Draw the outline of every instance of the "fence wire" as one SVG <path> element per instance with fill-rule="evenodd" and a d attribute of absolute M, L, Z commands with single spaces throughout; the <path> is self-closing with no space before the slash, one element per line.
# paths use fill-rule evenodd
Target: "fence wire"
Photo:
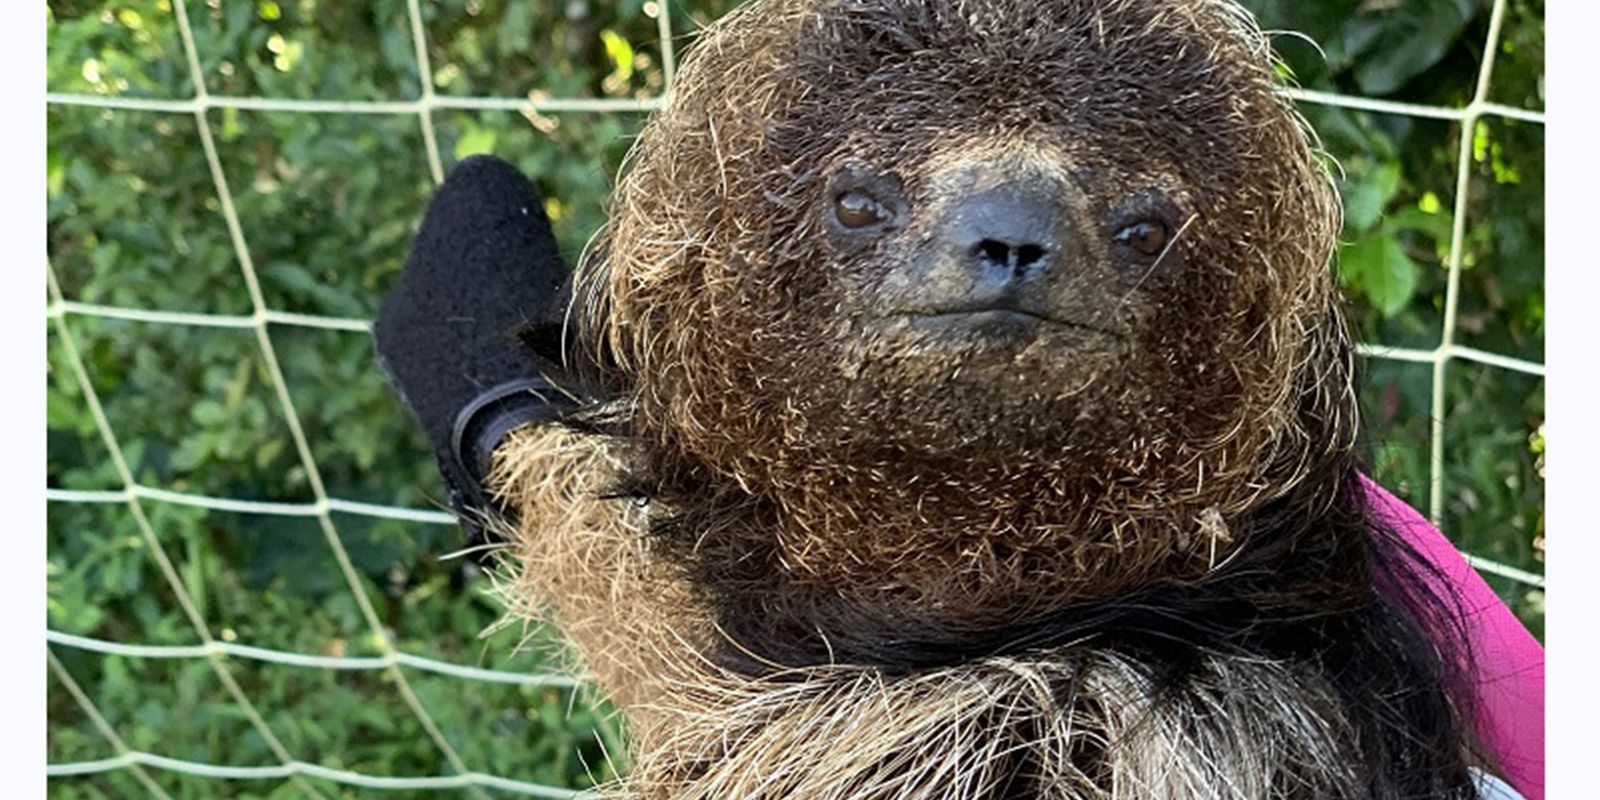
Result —
<path fill-rule="evenodd" d="M 53 268 L 47 264 L 49 301 L 46 309 L 123 488 L 116 491 L 45 490 L 48 503 L 126 505 L 153 560 L 201 644 L 181 646 L 115 642 L 47 630 L 47 665 L 117 755 L 106 759 L 48 764 L 48 776 L 63 777 L 126 771 L 158 799 L 170 797 L 148 772 L 157 770 L 225 780 L 290 780 L 309 797 L 324 797 L 305 777 L 379 790 L 461 789 L 484 799 L 486 789 L 544 798 L 574 798 L 587 794 L 471 770 L 444 736 L 408 682 L 405 669 L 491 683 L 564 688 L 579 685 L 570 675 L 518 673 L 464 666 L 399 651 L 381 623 L 351 563 L 331 514 L 338 513 L 438 525 L 454 525 L 455 517 L 441 511 L 343 500 L 327 494 L 277 358 L 271 332 L 274 326 L 370 333 L 371 320 L 296 313 L 267 306 L 206 113 L 213 108 L 322 114 L 412 115 L 421 129 L 428 169 L 435 183 L 443 180 L 443 163 L 434 124 L 434 112 L 507 110 L 540 113 L 634 113 L 655 110 L 672 86 L 676 66 L 667 0 L 655 4 L 664 86 L 657 97 L 636 100 L 442 96 L 435 94 L 419 0 L 407 0 L 407 15 L 422 88 L 418 99 L 391 101 L 300 100 L 212 95 L 207 90 L 184 0 L 172 0 L 183 50 L 195 91 L 191 98 L 170 100 L 46 93 L 47 104 L 190 116 L 195 120 L 212 181 L 252 306 L 252 313 L 239 315 L 164 311 L 78 302 L 64 296 Z M 66 319 L 72 316 L 136 321 L 163 325 L 251 330 L 315 499 L 310 503 L 278 503 L 184 493 L 138 484 L 90 380 Z M 331 657 L 284 651 L 216 640 L 174 567 L 143 507 L 150 501 L 235 513 L 315 518 L 341 574 L 380 650 L 377 657 Z M 231 673 L 230 658 L 309 669 L 384 672 L 453 772 L 440 776 L 376 776 L 305 762 L 288 752 Z M 268 766 L 228 766 L 173 758 L 130 749 L 49 648 L 57 647 L 132 658 L 205 660 L 279 763 Z M 1421 105 L 1293 88 L 1283 91 L 1296 102 L 1455 123 L 1461 129 L 1444 313 L 1439 345 L 1431 349 L 1392 348 L 1378 343 L 1359 347 L 1366 358 L 1432 365 L 1429 516 L 1440 524 L 1443 501 L 1445 379 L 1450 363 L 1457 360 L 1543 377 L 1546 365 L 1459 345 L 1456 338 L 1475 125 L 1483 117 L 1499 117 L 1544 126 L 1546 114 L 1487 101 L 1506 8 L 1506 0 L 1495 0 L 1472 101 L 1461 108 Z M 1542 589 L 1544 576 L 1467 553 L 1468 562 L 1481 571 Z"/>

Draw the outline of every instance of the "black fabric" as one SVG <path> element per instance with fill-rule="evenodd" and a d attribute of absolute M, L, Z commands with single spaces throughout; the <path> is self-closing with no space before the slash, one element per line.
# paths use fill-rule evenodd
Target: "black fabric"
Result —
<path fill-rule="evenodd" d="M 457 165 L 433 196 L 401 279 L 385 299 L 374 327 L 378 362 L 431 440 L 450 494 L 450 502 L 470 534 L 480 537 L 479 516 L 496 513 L 482 485 L 493 448 L 506 433 L 519 424 L 555 417 L 575 405 L 557 386 L 568 382 L 555 363 L 532 353 L 518 338 L 528 329 L 546 329 L 567 272 L 537 190 L 513 166 L 492 157 L 473 157 Z"/>

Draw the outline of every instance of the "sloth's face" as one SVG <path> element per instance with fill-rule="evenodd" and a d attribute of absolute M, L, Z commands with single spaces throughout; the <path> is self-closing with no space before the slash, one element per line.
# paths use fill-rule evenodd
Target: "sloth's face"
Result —
<path fill-rule="evenodd" d="M 1271 97 L 1270 72 L 1240 54 L 1231 17 L 1205 21 L 1172 12 L 1171 2 L 1065 0 L 1031 5 L 916 4 L 884 0 L 830 4 L 784 54 L 794 62 L 780 79 L 801 88 L 763 124 L 765 155 L 801 180 L 774 193 L 747 227 L 785 245 L 733 266 L 762 334 L 796 343 L 760 372 L 806 376 L 813 384 L 793 388 L 794 406 L 810 436 L 847 445 L 839 453 L 897 453 L 996 464 L 1079 459 L 1223 436 L 1252 391 L 1250 375 L 1270 365 L 1275 281 L 1305 268 L 1299 255 L 1271 252 L 1297 221 L 1280 213 L 1282 178 L 1274 158 L 1297 170 L 1306 153 L 1287 111 Z"/>
<path fill-rule="evenodd" d="M 1067 465 L 1120 483 L 1151 482 L 1159 469 L 1193 478 L 1201 452 L 1253 448 L 1288 417 L 1296 340 L 1324 307 L 1325 263 L 1335 222 L 1327 188 L 1291 110 L 1273 94 L 1275 77 L 1261 39 L 1233 4 L 1217 0 L 769 0 L 784 10 L 731 19 L 701 50 L 663 121 L 645 134 L 615 233 L 615 329 L 644 375 L 640 399 L 647 416 L 701 458 L 750 478 L 754 466 L 785 475 L 797 466 L 904 481 L 990 474 L 1013 465 Z"/>
<path fill-rule="evenodd" d="M 846 383 L 836 395 L 840 405 L 819 405 L 834 420 L 873 420 L 880 437 L 927 452 L 960 452 L 964 438 L 980 449 L 1048 446 L 1064 455 L 1090 445 L 1123 446 L 1134 429 L 1149 429 L 1150 414 L 1172 407 L 1175 376 L 1160 367 L 1177 353 L 1165 350 L 1173 333 L 1182 341 L 1219 339 L 1232 333 L 1191 301 L 1210 294 L 1205 288 L 1185 290 L 1185 283 L 1208 280 L 1191 269 L 1197 215 L 1181 181 L 1156 158 L 1132 171 L 1091 151 L 1093 145 L 1064 126 L 1043 125 L 1019 135 L 950 136 L 919 163 L 867 162 L 859 146 L 821 183 L 814 207 L 818 229 L 825 231 L 826 285 L 819 292 L 831 301 L 834 368 Z M 888 419 L 903 420 L 899 431 L 884 431 Z M 877 416 L 889 404 L 893 418 Z"/>
<path fill-rule="evenodd" d="M 1157 185 L 1104 187 L 1087 171 L 1075 171 L 1062 159 L 1045 157 L 1020 142 L 1009 147 L 1002 143 L 985 153 L 958 153 L 933 170 L 923 170 L 920 195 L 914 199 L 898 174 L 853 163 L 836 171 L 823 191 L 821 212 L 840 281 L 850 285 L 845 312 L 857 315 L 878 335 L 902 339 L 907 349 L 943 359 L 1000 360 L 1034 346 L 1060 349 L 1060 354 L 1126 353 L 1139 327 L 1146 283 L 1183 270 L 1186 249 L 1177 245 L 1185 220 L 1179 206 Z"/>

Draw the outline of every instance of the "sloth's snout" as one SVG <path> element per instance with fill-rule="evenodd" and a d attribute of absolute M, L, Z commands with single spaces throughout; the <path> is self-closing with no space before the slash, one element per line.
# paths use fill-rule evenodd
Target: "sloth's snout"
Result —
<path fill-rule="evenodd" d="M 1002 310 L 1015 311 L 1046 319 L 1060 319 L 1061 305 L 1075 296 L 1078 302 L 1089 300 L 1086 284 L 1094 270 L 1085 242 L 1081 193 L 1069 182 L 1038 170 L 1005 165 L 970 168 L 949 174 L 941 182 L 939 211 L 932 221 L 924 250 L 914 269 L 923 275 L 916 304 L 938 312 Z"/>
<path fill-rule="evenodd" d="M 1031 280 L 1055 267 L 1062 254 L 1064 210 L 1047 182 L 1032 181 L 1004 184 L 975 193 L 951 207 L 943 226 L 944 258 L 969 270 L 969 276 L 978 286 L 998 288 Z"/>
<path fill-rule="evenodd" d="M 1018 158 L 978 165 L 961 165 L 936 174 L 927 193 L 928 220 L 912 229 L 912 251 L 878 285 L 874 305 L 888 317 L 909 318 L 915 329 L 949 332 L 966 342 L 976 335 L 1022 340 L 1034 337 L 1044 326 L 1110 332 L 1109 309 L 1115 308 L 1114 283 L 1092 245 L 1093 226 L 1088 200 L 1074 180 L 1048 165 L 1044 168 Z"/>

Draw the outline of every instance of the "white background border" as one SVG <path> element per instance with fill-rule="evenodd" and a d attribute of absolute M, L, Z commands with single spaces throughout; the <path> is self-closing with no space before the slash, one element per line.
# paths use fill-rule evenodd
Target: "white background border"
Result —
<path fill-rule="evenodd" d="M 1600 514 L 1583 500 L 1595 498 L 1600 474 L 1595 454 L 1600 451 L 1600 425 L 1596 422 L 1600 393 L 1600 336 L 1594 324 L 1600 316 L 1600 271 L 1594 242 L 1600 231 L 1600 168 L 1600 93 L 1595 82 L 1597 33 L 1600 29 L 1600 4 L 1590 0 L 1552 0 L 1547 7 L 1546 96 L 1550 115 L 1546 136 L 1547 198 L 1546 364 L 1551 366 L 1547 389 L 1548 437 L 1553 444 L 1547 455 L 1547 580 L 1547 683 L 1547 784 L 1550 798 L 1596 797 L 1600 774 L 1594 743 L 1600 736 L 1600 705 L 1597 701 L 1596 676 L 1600 669 L 1600 582 L 1593 573 L 1600 564 L 1596 519 Z"/>
<path fill-rule="evenodd" d="M 44 660 L 45 588 L 45 382 L 46 324 L 37 309 L 45 292 L 45 4 L 8 3 L 0 19 L 0 67 L 5 71 L 0 106 L 6 109 L 6 121 L 0 125 L 0 148 L 5 164 L 0 186 L 0 238 L 0 372 L 0 508 L 6 509 L 0 536 L 0 640 L 6 643 L 0 665 L 0 773 L 6 776 L 1 792 L 7 797 L 45 797 L 46 666 Z"/>

